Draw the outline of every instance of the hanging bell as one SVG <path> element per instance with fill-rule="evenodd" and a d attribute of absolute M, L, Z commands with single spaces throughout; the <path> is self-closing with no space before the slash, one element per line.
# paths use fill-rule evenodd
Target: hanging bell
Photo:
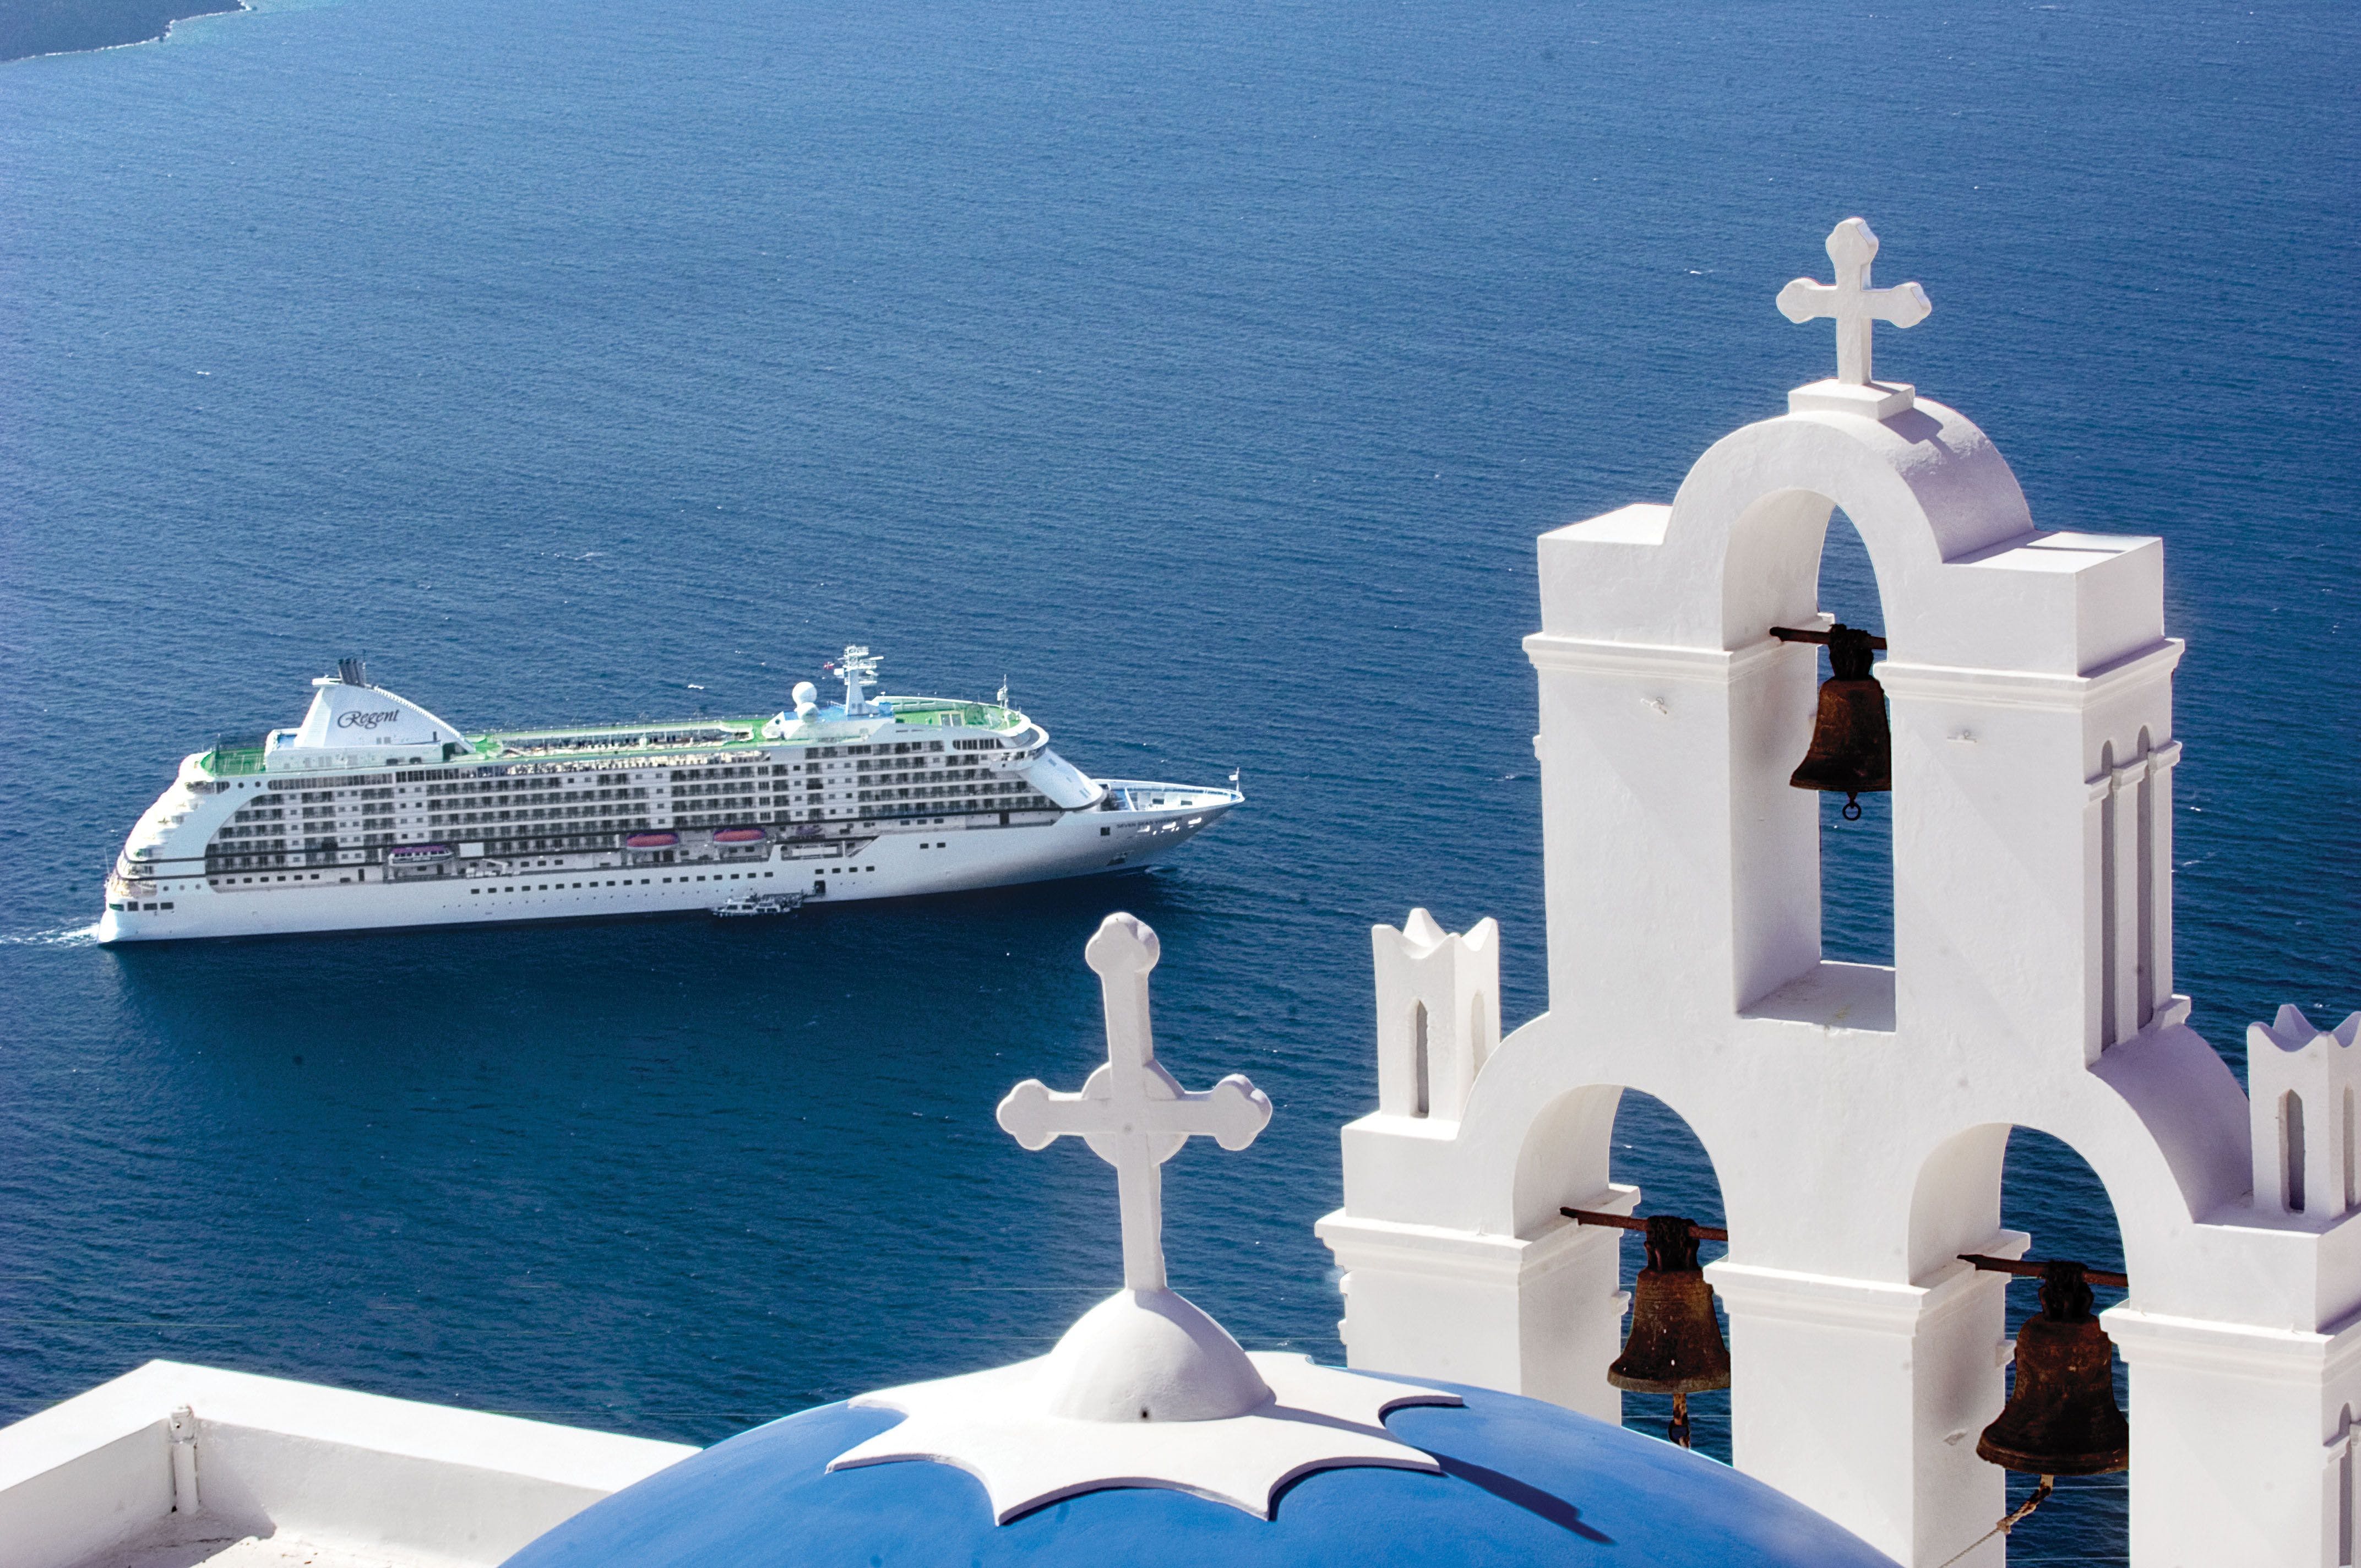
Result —
<path fill-rule="evenodd" d="M 1819 687 L 1817 721 L 1809 750 L 1788 781 L 1793 787 L 1825 792 L 1841 791 L 1849 796 L 1842 814 L 1848 821 L 1860 818 L 1859 794 L 1891 790 L 1891 736 L 1884 693 L 1872 673 L 1873 639 L 1868 631 L 1836 623 L 1826 635 L 1833 675 Z"/>
<path fill-rule="evenodd" d="M 2093 1475 L 2127 1470 L 2129 1431 L 2114 1392 L 2112 1342 L 2092 1313 L 2092 1295 L 2081 1264 L 2060 1260 L 2043 1265 L 2040 1314 L 2022 1323 L 2016 1340 L 2015 1384 L 2004 1411 L 1980 1436 L 1978 1456 L 2009 1470 L 2046 1476 Z"/>
<path fill-rule="evenodd" d="M 1657 1215 L 1647 1218 L 1645 1233 L 1647 1265 L 1635 1278 L 1630 1330 L 1621 1354 L 1608 1369 L 1610 1385 L 1630 1391 L 1674 1395 L 1675 1406 L 1669 1436 L 1681 1446 L 1690 1446 L 1686 1395 L 1730 1387 L 1730 1358 L 1714 1310 L 1714 1295 L 1698 1265 L 1697 1239 L 1690 1221 L 1681 1216 Z"/>

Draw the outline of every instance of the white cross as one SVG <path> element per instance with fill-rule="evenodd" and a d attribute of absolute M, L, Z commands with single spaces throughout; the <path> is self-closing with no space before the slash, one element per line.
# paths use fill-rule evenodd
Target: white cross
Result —
<path fill-rule="evenodd" d="M 997 1109 L 997 1123 L 1029 1151 L 1045 1147 L 1060 1135 L 1078 1135 L 1118 1173 L 1126 1290 L 1161 1290 L 1167 1286 L 1160 1236 L 1160 1165 L 1178 1152 L 1190 1135 L 1212 1135 L 1224 1149 L 1240 1150 L 1251 1144 L 1271 1117 L 1271 1102 L 1244 1076 L 1231 1073 L 1205 1092 L 1186 1092 L 1155 1058 L 1149 1013 L 1148 976 L 1160 954 L 1154 930 L 1127 913 L 1109 915 L 1085 948 L 1086 962 L 1101 978 L 1109 1061 L 1094 1069 L 1079 1093 L 1052 1092 L 1038 1079 L 1013 1087 Z"/>
<path fill-rule="evenodd" d="M 1905 329 L 1927 318 L 1932 305 L 1921 286 L 1915 281 L 1883 289 L 1870 287 L 1871 265 L 1880 243 L 1864 220 L 1854 216 L 1839 224 L 1825 244 L 1835 268 L 1833 285 L 1801 277 L 1787 283 L 1775 298 L 1778 310 L 1792 322 L 1802 323 L 1817 318 L 1834 318 L 1837 323 L 1839 368 L 1838 382 L 1864 387 L 1872 382 L 1872 324 L 1879 319 Z"/>

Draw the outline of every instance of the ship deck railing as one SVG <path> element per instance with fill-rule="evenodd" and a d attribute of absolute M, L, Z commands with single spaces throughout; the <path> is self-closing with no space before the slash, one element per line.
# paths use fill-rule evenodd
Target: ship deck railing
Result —
<path fill-rule="evenodd" d="M 693 751 L 758 745 L 763 719 L 737 719 L 694 725 L 610 727 L 493 732 L 469 738 L 478 757 L 530 757 L 614 752 Z"/>
<path fill-rule="evenodd" d="M 768 718 L 752 717 L 659 724 L 563 727 L 481 732 L 467 736 L 467 760 L 488 761 L 500 757 L 563 756 L 587 753 L 759 747 L 767 744 L 761 732 Z M 1028 722 L 1016 710 L 991 704 L 967 703 L 953 699 L 895 696 L 880 698 L 898 722 L 912 726 L 972 729 L 986 733 L 1007 733 Z M 261 746 L 218 745 L 200 756 L 199 766 L 211 776 L 253 775 L 268 771 Z"/>
<path fill-rule="evenodd" d="M 1214 786 L 1167 785 L 1143 785 L 1133 784 L 1109 784 L 1101 810 L 1137 811 L 1181 809 L 1209 804 L 1210 800 L 1225 798 L 1232 793 Z"/>
<path fill-rule="evenodd" d="M 218 746 L 200 757 L 199 766 L 210 775 L 218 777 L 260 773 L 264 771 L 264 754 L 261 747 L 231 747 Z"/>
<path fill-rule="evenodd" d="M 898 721 L 906 725 L 969 729 L 992 733 L 1007 733 L 1027 722 L 1019 712 L 998 706 L 950 699 L 883 696 L 874 700 Z"/>

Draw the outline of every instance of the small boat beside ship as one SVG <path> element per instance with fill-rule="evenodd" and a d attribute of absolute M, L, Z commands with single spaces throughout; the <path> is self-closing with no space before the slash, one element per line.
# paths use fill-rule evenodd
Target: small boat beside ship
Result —
<path fill-rule="evenodd" d="M 907 896 L 1135 870 L 1168 854 L 1242 802 L 1236 788 L 1088 776 L 1051 750 L 1045 728 L 1005 702 L 868 695 L 879 661 L 857 644 L 836 664 L 845 698 L 823 707 L 810 682 L 796 685 L 791 707 L 765 717 L 467 733 L 370 681 L 357 659 L 319 678 L 301 725 L 184 757 L 175 781 L 138 819 L 106 880 L 98 938 L 108 942 L 467 924 L 694 910 L 732 915 L 781 913 L 803 905 Z"/>
<path fill-rule="evenodd" d="M 796 894 L 741 894 L 715 905 L 711 913 L 719 917 L 747 917 L 792 913 L 802 905 L 802 895 Z"/>

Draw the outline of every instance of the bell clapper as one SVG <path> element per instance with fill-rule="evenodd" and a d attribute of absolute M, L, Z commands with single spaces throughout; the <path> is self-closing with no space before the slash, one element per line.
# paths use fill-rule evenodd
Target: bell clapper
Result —
<path fill-rule="evenodd" d="M 1673 1395 L 1673 1415 L 1668 1426 L 1668 1438 L 1676 1445 L 1686 1449 L 1693 1448 L 1693 1436 L 1686 1391 L 1678 1391 Z"/>
<path fill-rule="evenodd" d="M 1938 1568 L 1949 1568 L 1996 1535 L 2006 1536 L 2054 1492 L 2055 1476 L 2044 1475 L 2026 1502 L 1998 1521 L 1993 1528 L 1944 1562 Z"/>
<path fill-rule="evenodd" d="M 2025 1503 L 2004 1518 L 1995 1527 L 1996 1532 L 2005 1535 L 2052 1495 L 2055 1488 L 2055 1475 L 2040 1475 L 2037 1487 Z"/>

